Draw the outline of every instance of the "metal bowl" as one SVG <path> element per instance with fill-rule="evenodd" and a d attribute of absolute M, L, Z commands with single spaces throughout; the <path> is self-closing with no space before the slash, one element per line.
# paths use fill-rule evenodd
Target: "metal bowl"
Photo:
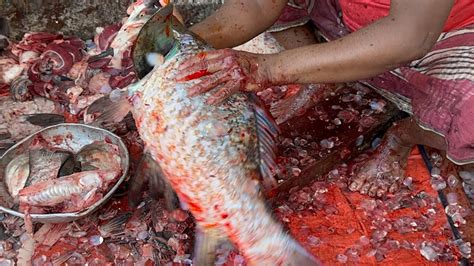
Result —
<path fill-rule="evenodd" d="M 78 212 L 65 213 L 31 214 L 31 217 L 34 222 L 53 223 L 67 222 L 81 218 L 93 212 L 108 200 L 127 176 L 129 165 L 129 155 L 126 146 L 118 136 L 104 129 L 82 124 L 66 124 L 60 124 L 45 128 L 27 137 L 16 144 L 6 151 L 0 158 L 0 210 L 15 216 L 24 218 L 24 214 L 16 210 L 11 208 L 13 200 L 6 188 L 4 177 L 4 172 L 8 163 L 20 154 L 27 152 L 31 142 L 37 135 L 41 135 L 51 146 L 77 153 L 83 147 L 95 141 L 107 141 L 118 146 L 121 160 L 122 175 L 111 188 L 103 198 L 91 206 Z"/>

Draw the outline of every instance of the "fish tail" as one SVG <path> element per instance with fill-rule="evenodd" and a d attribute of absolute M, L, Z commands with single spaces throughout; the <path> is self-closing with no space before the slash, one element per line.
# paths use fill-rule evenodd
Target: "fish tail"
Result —
<path fill-rule="evenodd" d="M 305 265 L 306 266 L 318 266 L 323 265 L 320 261 L 313 256 L 300 245 L 296 243 L 294 243 L 293 248 L 293 250 L 288 260 L 288 265 L 295 266 Z"/>
<path fill-rule="evenodd" d="M 214 265 L 216 258 L 216 251 L 219 244 L 227 240 L 220 236 L 218 231 L 214 229 L 208 229 L 210 228 L 205 229 L 198 226 L 196 229 L 195 255 L 194 260 L 196 265 Z"/>
<path fill-rule="evenodd" d="M 95 120 L 90 124 L 97 126 L 103 126 L 107 127 L 108 125 L 118 123 L 122 121 L 127 115 L 131 110 L 132 106 L 128 98 L 128 90 L 116 90 L 113 94 L 102 97 L 92 103 L 88 108 L 86 112 L 89 115 L 98 115 Z"/>

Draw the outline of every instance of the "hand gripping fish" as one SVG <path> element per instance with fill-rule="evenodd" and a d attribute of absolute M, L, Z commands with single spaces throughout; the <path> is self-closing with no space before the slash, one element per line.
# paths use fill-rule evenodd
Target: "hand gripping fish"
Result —
<path fill-rule="evenodd" d="M 230 240 L 240 251 L 251 265 L 319 265 L 318 261 L 309 254 L 283 230 L 282 226 L 274 219 L 267 208 L 259 190 L 259 178 L 265 186 L 274 186 L 272 170 L 275 166 L 274 155 L 277 130 L 267 113 L 247 94 L 237 94 L 218 106 L 205 104 L 208 95 L 188 97 L 187 90 L 193 81 L 186 83 L 176 83 L 177 67 L 191 56 L 212 49 L 183 27 L 172 14 L 173 7 L 169 5 L 162 9 L 147 22 L 138 39 L 134 52 L 135 61 L 139 76 L 144 76 L 140 81 L 128 87 L 119 94 L 111 95 L 108 101 L 99 101 L 103 110 L 102 115 L 98 118 L 99 122 L 118 122 L 131 111 L 135 119 L 138 130 L 147 150 L 158 164 L 182 202 L 187 205 L 195 218 L 201 234 L 196 245 L 196 265 L 213 265 L 212 257 L 217 243 L 222 240 Z M 148 57 L 146 51 L 158 51 L 165 57 L 161 65 L 157 65 L 147 74 L 144 57 Z"/>

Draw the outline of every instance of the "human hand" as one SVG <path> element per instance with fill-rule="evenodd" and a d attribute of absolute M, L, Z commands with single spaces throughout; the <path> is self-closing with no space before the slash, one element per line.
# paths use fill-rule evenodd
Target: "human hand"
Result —
<path fill-rule="evenodd" d="M 188 89 L 189 96 L 195 96 L 215 89 L 207 100 L 207 104 L 216 104 L 223 101 L 232 95 L 240 91 L 249 92 L 257 92 L 262 90 L 271 85 L 269 71 L 266 62 L 266 55 L 260 55 L 228 49 L 224 49 L 206 52 L 203 52 L 191 58 L 179 67 L 180 72 L 176 79 L 183 82 L 198 79 L 200 80 Z"/>

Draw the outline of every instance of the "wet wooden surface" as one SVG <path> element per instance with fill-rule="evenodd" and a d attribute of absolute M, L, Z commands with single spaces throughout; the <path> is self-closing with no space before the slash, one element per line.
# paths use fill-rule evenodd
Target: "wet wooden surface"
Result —
<path fill-rule="evenodd" d="M 339 142 L 334 148 L 322 150 L 307 148 L 308 156 L 314 157 L 315 161 L 308 165 L 301 168 L 301 173 L 297 176 L 292 176 L 288 173 L 289 178 L 282 181 L 276 189 L 267 192 L 267 196 L 275 200 L 280 198 L 293 187 L 306 185 L 332 170 L 334 166 L 355 157 L 370 146 L 375 137 L 382 136 L 386 129 L 396 120 L 400 118 L 402 114 L 395 105 L 387 102 L 385 107 L 385 111 L 371 116 L 375 120 L 370 127 L 360 128 L 360 120 L 356 118 L 351 123 L 343 123 L 333 129 L 333 121 L 341 111 L 351 107 L 360 112 L 367 110 L 367 106 L 359 106 L 353 102 L 342 102 L 341 98 L 345 95 L 358 92 L 355 88 L 346 87 L 346 89 L 339 89 L 335 95 L 330 96 L 317 105 L 319 111 L 328 114 L 323 121 L 315 108 L 311 108 L 304 115 L 296 117 L 281 125 L 282 136 L 293 140 L 297 137 L 302 137 L 306 139 L 311 136 L 310 142 L 315 142 L 320 145 L 320 140 L 337 137 Z M 280 145 L 279 150 L 280 156 L 298 157 L 294 151 L 289 151 L 289 154 L 284 154 L 286 148 Z M 368 100 L 375 99 L 383 99 L 380 95 L 373 91 L 363 97 Z M 362 137 L 364 142 L 358 143 L 361 139 Z M 339 107 L 343 109 L 333 109 Z"/>
<path fill-rule="evenodd" d="M 126 15 L 127 8 L 134 0 L 65 0 L 60 1 L 54 0 L 0 0 L 0 18 L 6 18 L 8 22 L 10 30 L 6 34 L 0 30 L 0 34 L 7 35 L 12 39 L 19 40 L 23 37 L 24 33 L 34 31 L 61 32 L 67 35 L 73 35 L 78 36 L 83 39 L 88 39 L 93 37 L 96 31 L 96 27 L 104 26 L 120 22 Z M 209 15 L 220 6 L 220 1 L 214 1 L 211 3 L 196 3 L 183 1 L 176 4 L 180 12 L 186 19 L 185 21 L 188 26 L 197 23 Z"/>

